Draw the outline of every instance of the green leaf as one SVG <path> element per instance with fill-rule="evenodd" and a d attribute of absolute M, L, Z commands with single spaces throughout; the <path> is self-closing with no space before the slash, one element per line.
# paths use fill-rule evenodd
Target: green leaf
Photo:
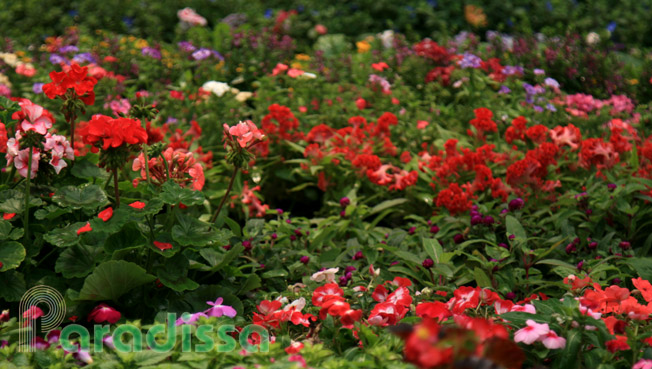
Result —
<path fill-rule="evenodd" d="M 171 233 L 173 239 L 182 246 L 191 246 L 202 247 L 212 243 L 225 243 L 230 235 L 230 231 L 223 230 L 217 231 L 212 229 L 209 224 L 202 222 L 195 218 L 182 214 L 177 214 L 177 219 L 179 220 L 179 224 L 173 225 Z"/>
<path fill-rule="evenodd" d="M 381 212 L 386 209 L 397 206 L 404 203 L 408 201 L 407 199 L 403 198 L 396 198 L 398 199 L 387 200 L 373 207 L 367 215 L 372 215 Z"/>
<path fill-rule="evenodd" d="M 5 272 L 9 270 L 17 268 L 25 258 L 26 254 L 25 248 L 18 242 L 11 241 L 9 242 L 3 242 L 0 248 L 0 262 L 2 263 L 2 267 L 0 268 L 0 272 Z"/>
<path fill-rule="evenodd" d="M 264 219 L 251 219 L 247 221 L 243 231 L 243 234 L 247 237 L 254 237 L 260 233 L 263 229 L 265 223 Z"/>
<path fill-rule="evenodd" d="M 251 274 L 247 280 L 244 283 L 240 289 L 239 294 L 243 294 L 257 288 L 261 287 L 261 279 L 255 274 Z"/>
<path fill-rule="evenodd" d="M 148 350 L 146 351 L 136 352 L 133 354 L 132 361 L 137 367 L 141 367 L 149 365 L 153 365 L 161 362 L 167 359 L 172 353 L 161 352 L 157 352 Z"/>
<path fill-rule="evenodd" d="M 4 273 L 0 273 L 0 286 L 3 286 L 0 289 L 0 298 L 1 298 L 8 302 L 12 302 L 19 301 L 22 297 L 26 291 L 26 285 L 22 273 L 12 270 Z"/>
<path fill-rule="evenodd" d="M 429 238 L 423 238 L 422 241 L 425 250 L 428 255 L 436 264 L 441 262 L 440 258 L 441 258 L 443 254 L 443 250 L 438 240 Z"/>
<path fill-rule="evenodd" d="M 569 331 L 566 337 L 566 345 L 564 349 L 562 349 L 558 356 L 557 363 L 552 367 L 563 369 L 574 369 L 580 367 L 579 362 L 579 357 L 581 348 L 582 338 L 582 330 L 578 329 L 574 329 Z"/>
<path fill-rule="evenodd" d="M 107 204 L 108 200 L 106 195 L 100 186 L 91 184 L 85 184 L 78 187 L 72 186 L 64 186 L 57 191 L 53 197 L 53 200 L 59 205 L 63 207 L 70 207 L 76 209 L 84 208 L 82 209 L 92 210 Z"/>
<path fill-rule="evenodd" d="M 576 269 L 576 267 L 571 264 L 568 263 L 561 260 L 553 259 L 547 259 L 539 261 L 535 264 L 544 264 L 558 266 L 572 269 Z"/>
<path fill-rule="evenodd" d="M 478 286 L 484 288 L 488 288 L 492 287 L 492 284 L 490 279 L 486 273 L 481 269 L 479 267 L 475 267 L 473 272 L 475 280 Z"/>
<path fill-rule="evenodd" d="M 60 247 L 68 247 L 74 245 L 78 243 L 80 239 L 80 235 L 77 235 L 77 231 L 87 223 L 84 222 L 77 222 L 62 228 L 57 228 L 51 231 L 44 235 L 44 240 L 55 246 Z"/>
<path fill-rule="evenodd" d="M 628 264 L 635 270 L 641 278 L 652 282 L 652 258 L 642 258 L 636 257 L 634 258 L 630 258 L 625 261 Z"/>
<path fill-rule="evenodd" d="M 527 239 L 526 233 L 523 227 L 517 219 L 510 215 L 507 215 L 505 219 L 506 221 L 506 230 L 509 235 L 515 235 L 515 241 L 524 243 Z"/>
<path fill-rule="evenodd" d="M 14 228 L 12 223 L 4 220 L 0 220 L 0 240 L 4 240 L 8 239 L 17 240 L 23 237 L 24 231 L 22 228 Z"/>
<path fill-rule="evenodd" d="M 187 258 L 180 254 L 178 254 L 168 259 L 167 259 L 163 267 L 159 268 L 157 275 L 162 284 L 178 292 L 182 292 L 188 290 L 193 290 L 199 287 L 199 284 L 187 277 L 189 262 Z"/>
<path fill-rule="evenodd" d="M 216 266 L 211 269 L 214 271 L 219 270 L 228 265 L 234 260 L 244 251 L 244 247 L 241 243 L 237 245 L 233 246 L 224 256 L 220 262 Z"/>
<path fill-rule="evenodd" d="M 95 301 L 106 300 L 116 300 L 123 295 L 132 289 L 153 281 L 157 278 L 152 275 L 147 274 L 143 268 L 132 262 L 111 260 L 103 263 L 98 266 L 91 275 L 86 278 L 78 297 L 79 300 L 91 300 Z"/>
<path fill-rule="evenodd" d="M 173 181 L 166 181 L 162 187 L 162 191 L 159 196 L 159 197 L 164 203 L 177 206 L 181 203 L 187 206 L 196 205 L 201 205 L 205 201 L 205 197 L 201 191 L 194 191 L 187 188 L 183 188 Z"/>
<path fill-rule="evenodd" d="M 282 269 L 274 269 L 276 270 L 271 270 L 266 272 L 261 275 L 261 277 L 267 279 L 267 278 L 284 277 L 288 275 L 288 273 L 286 270 Z"/>
<path fill-rule="evenodd" d="M 45 207 L 37 210 L 36 210 L 34 214 L 35 218 L 39 220 L 47 219 L 50 220 L 59 218 L 63 215 L 71 213 L 72 209 L 68 208 L 64 208 L 54 205 L 49 205 Z"/>
<path fill-rule="evenodd" d="M 139 248 L 144 246 L 147 242 L 147 240 L 142 234 L 136 223 L 131 222 L 127 224 L 122 230 L 109 236 L 104 245 L 105 251 L 110 255 L 119 250 Z"/>
<path fill-rule="evenodd" d="M 90 220 L 90 224 L 93 230 L 97 232 L 102 232 L 110 234 L 113 234 L 121 230 L 130 219 L 132 219 L 131 215 L 134 209 L 123 205 L 116 209 L 114 209 L 112 217 L 106 222 L 96 216 L 95 216 Z"/>
<path fill-rule="evenodd" d="M 100 254 L 101 248 L 79 245 L 65 249 L 62 253 L 61 253 L 55 264 L 55 271 L 62 274 L 66 278 L 81 278 L 86 276 L 94 270 L 96 257 Z"/>
<path fill-rule="evenodd" d="M 99 168 L 96 164 L 85 158 L 77 158 L 75 162 L 70 171 L 73 176 L 84 179 L 90 178 L 94 179 L 96 178 L 103 182 L 110 175 L 107 171 Z"/>

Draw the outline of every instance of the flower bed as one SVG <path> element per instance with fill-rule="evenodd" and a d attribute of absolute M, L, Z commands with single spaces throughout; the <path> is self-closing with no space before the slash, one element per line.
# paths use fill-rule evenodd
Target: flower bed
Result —
<path fill-rule="evenodd" d="M 538 38 L 493 32 L 432 39 L 391 31 L 351 36 L 308 21 L 293 10 L 278 10 L 273 17 L 249 20 L 237 15 L 218 23 L 189 8 L 178 10 L 174 41 L 75 28 L 24 49 L 6 40 L 0 59 L 0 187 L 0 304 L 0 358 L 9 367 L 93 367 L 358 368 L 551 367 L 652 368 L 652 269 L 651 246 L 652 155 L 650 58 L 616 52 L 611 41 L 595 35 Z M 480 29 L 484 14 L 478 7 L 466 11 L 468 25 Z"/>

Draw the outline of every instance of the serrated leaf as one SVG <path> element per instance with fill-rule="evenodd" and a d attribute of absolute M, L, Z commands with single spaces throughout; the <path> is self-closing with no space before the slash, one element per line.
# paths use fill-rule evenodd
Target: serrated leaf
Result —
<path fill-rule="evenodd" d="M 0 289 L 0 297 L 6 301 L 11 302 L 19 301 L 22 297 L 26 291 L 26 286 L 24 278 L 22 274 L 14 270 L 2 273 L 0 273 L 0 286 L 3 286 Z"/>
<path fill-rule="evenodd" d="M 55 271 L 62 274 L 66 278 L 79 278 L 84 277 L 93 271 L 96 263 L 95 260 L 100 252 L 100 248 L 78 245 L 66 249 L 61 253 L 55 264 Z"/>
<path fill-rule="evenodd" d="M 189 246 L 202 247 L 219 241 L 224 242 L 228 237 L 227 233 L 222 230 L 219 232 L 213 229 L 207 224 L 195 218 L 190 217 L 183 214 L 177 214 L 177 218 L 180 223 L 173 226 L 171 232 L 172 238 L 178 243 L 183 246 Z"/>
<path fill-rule="evenodd" d="M 112 260 L 100 264 L 85 280 L 78 297 L 79 300 L 91 300 L 95 301 L 108 300 L 116 300 L 123 295 L 133 289 L 147 283 L 153 282 L 156 278 L 152 275 L 147 274 L 145 270 L 136 264 L 121 260 Z"/>
<path fill-rule="evenodd" d="M 92 210 L 105 205 L 108 203 L 108 198 L 100 186 L 91 184 L 85 184 L 78 187 L 72 186 L 65 186 L 59 189 L 52 198 L 59 206 L 68 207 L 75 209 L 82 209 Z"/>
<path fill-rule="evenodd" d="M 257 288 L 261 287 L 261 279 L 255 274 L 251 274 L 247 279 L 240 289 L 239 294 L 243 294 Z"/>
<path fill-rule="evenodd" d="M 203 204 L 205 197 L 201 191 L 194 191 L 187 188 L 183 188 L 173 181 L 166 181 L 162 187 L 162 191 L 159 195 L 159 197 L 164 203 L 177 206 L 181 203 L 188 206 Z"/>
<path fill-rule="evenodd" d="M 0 268 L 0 272 L 5 272 L 9 270 L 17 268 L 22 262 L 25 258 L 26 254 L 26 251 L 22 244 L 17 242 L 11 241 L 9 242 L 3 242 L 0 248 L 0 262 L 2 263 L 2 267 Z"/>
<path fill-rule="evenodd" d="M 119 250 L 139 248 L 144 246 L 147 242 L 147 239 L 142 234 L 136 223 L 128 223 L 123 229 L 109 236 L 104 245 L 106 252 L 110 255 Z"/>
<path fill-rule="evenodd" d="M 80 239 L 80 235 L 77 235 L 77 231 L 87 223 L 84 222 L 77 222 L 62 228 L 57 228 L 51 231 L 44 235 L 44 240 L 53 245 L 59 247 L 68 247 L 74 245 L 78 243 Z"/>
<path fill-rule="evenodd" d="M 157 275 L 162 284 L 178 292 L 182 292 L 188 290 L 193 290 L 200 286 L 198 284 L 187 276 L 188 272 L 188 266 L 189 262 L 187 258 L 180 254 L 178 254 L 166 260 L 164 266 L 159 269 Z"/>

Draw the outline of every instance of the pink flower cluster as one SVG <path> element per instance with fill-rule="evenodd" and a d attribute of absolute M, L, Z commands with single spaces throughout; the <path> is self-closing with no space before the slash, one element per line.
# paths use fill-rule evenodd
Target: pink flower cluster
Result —
<path fill-rule="evenodd" d="M 206 26 L 207 20 L 192 9 L 187 7 L 178 11 L 177 15 L 181 21 L 188 24 L 192 26 Z"/>

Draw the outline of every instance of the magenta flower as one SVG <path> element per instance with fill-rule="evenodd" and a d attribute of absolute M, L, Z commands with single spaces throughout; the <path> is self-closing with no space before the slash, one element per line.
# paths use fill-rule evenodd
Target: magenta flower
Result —
<path fill-rule="evenodd" d="M 202 312 L 191 314 L 185 313 L 183 316 L 176 320 L 175 325 L 178 326 L 185 324 L 193 324 L 198 321 L 200 317 L 208 318 L 208 316 Z"/>
<path fill-rule="evenodd" d="M 220 297 L 215 300 L 215 302 L 207 301 L 207 304 L 213 306 L 210 308 L 203 312 L 210 317 L 216 317 L 227 316 L 231 318 L 235 317 L 237 314 L 236 310 L 232 307 L 227 305 L 222 305 L 223 299 L 224 298 Z"/>

